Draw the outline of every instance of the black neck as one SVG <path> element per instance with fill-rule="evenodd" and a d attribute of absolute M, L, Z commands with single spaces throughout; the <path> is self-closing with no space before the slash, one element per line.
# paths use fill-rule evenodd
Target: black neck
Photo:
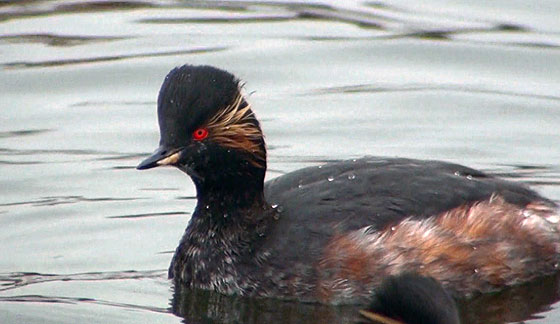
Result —
<path fill-rule="evenodd" d="M 271 224 L 278 219 L 275 209 L 266 204 L 263 194 L 263 186 L 264 170 L 263 175 L 259 177 L 223 178 L 219 181 L 207 181 L 212 178 L 192 177 L 197 189 L 197 196 L 198 202 L 185 233 L 175 254 L 169 272 L 170 278 L 180 274 L 185 282 L 197 281 L 203 285 L 212 281 L 212 276 L 224 276 L 233 262 L 240 262 L 244 260 L 253 260 L 252 247 L 258 244 L 272 228 Z M 185 262 L 188 258 L 192 262 Z"/>
<path fill-rule="evenodd" d="M 197 191 L 197 196 L 198 202 L 197 209 L 201 211 L 205 210 L 210 211 L 214 214 L 237 214 L 242 211 L 247 211 L 266 207 L 266 203 L 263 190 L 265 169 L 254 169 L 249 172 L 229 173 L 227 174 L 221 173 L 219 177 L 213 177 L 209 176 L 202 179 L 193 178 Z"/>
<path fill-rule="evenodd" d="M 221 211 L 250 209 L 256 207 L 264 206 L 265 204 L 262 182 L 261 184 L 248 182 L 245 178 L 245 180 L 234 183 L 225 182 L 222 184 L 211 185 L 207 184 L 197 185 L 197 193 L 198 205 L 207 209 L 209 209 Z"/>
<path fill-rule="evenodd" d="M 257 182 L 245 178 L 235 182 L 225 181 L 220 185 L 215 185 L 207 183 L 197 183 L 197 196 L 198 202 L 190 224 L 191 232 L 206 233 L 213 233 L 218 241 L 218 245 L 225 244 L 231 246 L 236 246 L 241 242 L 254 242 L 270 230 L 270 225 L 275 219 L 276 210 L 266 203 L 263 192 L 263 181 Z M 205 238 L 205 244 L 209 244 Z M 243 254 L 239 250 L 237 254 Z"/>

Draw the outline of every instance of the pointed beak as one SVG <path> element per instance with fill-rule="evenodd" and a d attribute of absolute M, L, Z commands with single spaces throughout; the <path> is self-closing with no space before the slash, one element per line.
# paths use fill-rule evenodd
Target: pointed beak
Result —
<path fill-rule="evenodd" d="M 150 156 L 141 162 L 141 163 L 135 168 L 139 170 L 143 170 L 152 168 L 160 166 L 171 165 L 175 165 L 179 160 L 181 154 L 181 150 L 171 150 L 165 147 L 160 147 Z"/>

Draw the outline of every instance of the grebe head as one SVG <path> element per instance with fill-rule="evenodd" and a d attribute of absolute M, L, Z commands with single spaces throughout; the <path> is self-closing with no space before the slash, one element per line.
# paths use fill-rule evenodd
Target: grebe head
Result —
<path fill-rule="evenodd" d="M 393 324 L 460 324 L 457 308 L 455 302 L 437 281 L 433 278 L 411 273 L 406 273 L 398 276 L 391 276 L 385 279 L 373 295 L 372 301 L 368 309 L 360 312 L 370 323 Z"/>
<path fill-rule="evenodd" d="M 266 151 L 261 128 L 250 107 L 241 94 L 240 83 L 231 73 L 209 66 L 200 66 L 184 65 L 170 71 L 163 83 L 158 96 L 158 117 L 160 132 L 160 140 L 159 147 L 153 154 L 138 165 L 137 169 L 147 169 L 159 166 L 169 165 L 174 166 L 190 175 L 199 191 L 211 188 L 232 186 L 242 178 L 242 183 L 258 187 L 261 191 L 266 167 Z M 240 184 L 234 185 L 239 189 Z"/>

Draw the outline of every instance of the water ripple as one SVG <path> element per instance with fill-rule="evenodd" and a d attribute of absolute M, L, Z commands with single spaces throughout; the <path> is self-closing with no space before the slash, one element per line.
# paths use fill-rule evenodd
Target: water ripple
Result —
<path fill-rule="evenodd" d="M 117 159 L 117 157 L 123 157 L 127 158 L 130 157 L 145 157 L 145 152 L 144 154 L 138 153 L 124 153 L 112 151 L 84 150 L 86 149 L 20 149 L 0 148 L 0 155 L 11 156 L 17 156 L 38 155 L 42 154 L 61 155 L 111 155 L 112 157 L 108 158 L 109 160 L 113 159 Z"/>
<path fill-rule="evenodd" d="M 531 185 L 548 186 L 556 186 L 560 185 L 560 167 L 552 165 L 526 165 L 504 164 L 499 166 L 501 169 L 490 169 L 485 171 L 501 178 L 509 180 L 513 180 Z M 505 170 L 502 168 L 508 168 Z"/>
<path fill-rule="evenodd" d="M 35 62 L 29 61 L 24 61 L 4 63 L 2 66 L 9 69 L 21 69 L 25 68 L 48 67 L 72 65 L 94 63 L 114 61 L 136 58 L 142 58 L 179 55 L 204 53 L 222 51 L 228 48 L 220 45 L 215 47 L 206 47 L 172 51 L 166 51 L 147 53 L 141 53 L 118 55 L 95 57 L 87 57 L 75 59 L 48 60 Z"/>
<path fill-rule="evenodd" d="M 97 101 L 93 100 L 91 101 L 82 101 L 74 103 L 69 105 L 69 107 L 89 107 L 87 108 L 93 107 L 95 108 L 99 106 L 131 106 L 135 107 L 142 106 L 152 106 L 157 103 L 154 101 L 111 101 L 101 100 Z"/>
<path fill-rule="evenodd" d="M 94 281 L 117 280 L 133 279 L 156 278 L 167 278 L 167 270 L 149 270 L 143 271 L 127 270 L 125 271 L 93 272 L 66 274 L 47 274 L 31 272 L 16 272 L 0 274 L 0 291 L 4 291 L 13 289 L 34 284 L 57 281 Z"/>
<path fill-rule="evenodd" d="M 173 18 L 165 17 L 167 18 L 146 18 L 135 20 L 139 23 L 158 24 L 174 24 L 197 23 L 240 23 L 263 22 L 275 22 L 291 20 L 299 16 L 295 14 L 286 14 L 282 15 L 276 14 L 268 14 L 258 15 L 250 14 L 252 15 L 234 16 L 208 17 L 195 17 Z"/>
<path fill-rule="evenodd" d="M 39 43 L 51 46 L 74 46 L 97 42 L 105 42 L 126 39 L 123 37 L 117 37 L 113 36 L 109 37 L 99 36 L 74 36 L 60 35 L 48 33 L 37 33 L 35 34 L 9 34 L 0 36 L 0 41 L 15 43 Z"/>
<path fill-rule="evenodd" d="M 0 165 L 31 165 L 42 164 L 46 162 L 38 161 L 14 161 L 0 160 Z"/>
<path fill-rule="evenodd" d="M 365 93 L 388 92 L 403 92 L 426 91 L 446 91 L 472 93 L 491 94 L 506 96 L 523 97 L 548 100 L 556 101 L 560 101 L 560 96 L 550 95 L 543 95 L 531 93 L 524 93 L 492 89 L 488 89 L 472 87 L 461 85 L 446 84 L 432 85 L 423 84 L 395 85 L 371 84 L 360 84 L 358 85 L 353 85 L 322 88 L 316 89 L 301 95 L 310 95 L 334 93 Z"/>
<path fill-rule="evenodd" d="M 148 306 L 126 303 L 122 303 L 98 299 L 90 298 L 69 297 L 57 296 L 29 295 L 18 295 L 14 296 L 0 297 L 0 302 L 22 302 L 45 303 L 58 303 L 71 304 L 86 303 L 124 308 L 128 310 L 141 310 L 160 313 L 171 313 L 171 309 L 152 306 Z"/>
<path fill-rule="evenodd" d="M 143 199 L 141 198 L 121 198 L 105 197 L 89 198 L 81 196 L 48 196 L 46 197 L 42 197 L 39 199 L 27 201 L 7 203 L 0 204 L 0 207 L 14 206 L 21 205 L 29 205 L 37 207 L 44 206 L 53 206 L 65 204 L 70 204 L 82 202 L 100 202 L 123 201 L 129 201 Z"/>
<path fill-rule="evenodd" d="M 42 16 L 65 13 L 92 12 L 122 10 L 127 9 L 129 10 L 143 8 L 151 8 L 157 5 L 148 2 L 132 1 L 85 1 L 73 3 L 58 4 L 54 1 L 50 3 L 48 2 L 34 0 L 26 1 L 24 2 L 28 5 L 18 6 L 23 1 L 12 1 L 8 0 L 1 3 L 5 6 L 0 12 L 0 21 L 4 21 L 21 18 L 29 17 Z M 42 6 L 33 6 L 29 4 L 42 2 Z M 16 4 L 16 6 L 9 7 L 8 4 Z"/>
<path fill-rule="evenodd" d="M 41 134 L 51 131 L 54 131 L 51 129 L 25 129 L 27 130 L 7 131 L 0 131 L 0 138 L 18 137 L 25 136 Z"/>
<path fill-rule="evenodd" d="M 179 211 L 173 211 L 171 212 L 164 212 L 148 213 L 132 214 L 113 216 L 107 216 L 107 218 L 112 219 L 121 219 L 140 218 L 156 217 L 165 216 L 172 216 L 187 215 L 191 214 L 189 212 Z"/>

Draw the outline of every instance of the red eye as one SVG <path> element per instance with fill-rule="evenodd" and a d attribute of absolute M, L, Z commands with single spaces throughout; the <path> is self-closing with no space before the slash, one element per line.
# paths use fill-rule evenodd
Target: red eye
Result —
<path fill-rule="evenodd" d="M 208 130 L 204 128 L 198 128 L 200 129 L 196 129 L 193 133 L 193 139 L 197 141 L 200 141 L 204 139 L 208 136 Z"/>

